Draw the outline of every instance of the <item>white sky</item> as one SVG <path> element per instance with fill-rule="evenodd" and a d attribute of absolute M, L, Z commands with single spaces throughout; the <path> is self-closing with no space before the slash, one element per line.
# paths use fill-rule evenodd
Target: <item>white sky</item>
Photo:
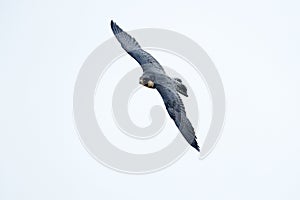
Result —
<path fill-rule="evenodd" d="M 209 1 L 154 1 L 149 2 L 135 1 L 64 1 L 0 1 L 0 8 L 0 86 L 1 96 L 0 159 L 0 199 L 6 200 L 23 199 L 146 199 L 204 199 L 208 200 L 223 199 L 239 200 L 244 199 L 299 199 L 300 160 L 299 153 L 300 128 L 298 124 L 300 107 L 299 80 L 299 55 L 300 50 L 299 5 L 297 1 Z M 112 35 L 109 24 L 112 18 L 127 30 L 149 27 L 170 29 L 188 36 L 202 46 L 215 63 L 223 80 L 227 101 L 226 121 L 222 137 L 213 153 L 203 161 L 199 161 L 195 152 L 191 150 L 182 158 L 169 168 L 153 174 L 136 176 L 123 174 L 111 170 L 101 165 L 88 154 L 81 144 L 75 130 L 72 109 L 72 97 L 75 80 L 82 63 L 95 48 Z"/>

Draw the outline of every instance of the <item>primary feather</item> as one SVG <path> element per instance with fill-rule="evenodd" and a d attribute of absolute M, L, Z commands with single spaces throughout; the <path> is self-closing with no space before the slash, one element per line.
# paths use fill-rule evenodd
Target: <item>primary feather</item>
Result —
<path fill-rule="evenodd" d="M 158 71 L 160 72 L 165 73 L 164 70 L 157 60 L 150 54 L 142 49 L 141 47 L 136 40 L 127 33 L 120 28 L 115 22 L 111 21 L 111 28 L 115 36 L 120 43 L 123 49 L 139 63 L 144 71 L 148 70 L 150 68 L 154 68 Z"/>

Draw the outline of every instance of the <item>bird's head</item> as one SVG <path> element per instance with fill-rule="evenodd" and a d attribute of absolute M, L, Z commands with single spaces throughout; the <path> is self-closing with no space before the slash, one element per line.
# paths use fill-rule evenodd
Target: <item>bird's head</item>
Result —
<path fill-rule="evenodd" d="M 150 88 L 154 88 L 155 86 L 153 79 L 152 79 L 149 77 L 141 76 L 143 77 L 140 77 L 139 83 L 144 86 Z"/>

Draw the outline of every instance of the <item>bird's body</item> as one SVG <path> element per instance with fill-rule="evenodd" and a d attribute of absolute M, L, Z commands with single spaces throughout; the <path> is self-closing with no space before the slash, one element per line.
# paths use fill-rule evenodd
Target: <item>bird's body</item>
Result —
<path fill-rule="evenodd" d="M 197 143 L 195 134 L 193 126 L 189 120 L 186 115 L 185 108 L 181 99 L 178 93 L 179 93 L 187 97 L 187 89 L 179 78 L 170 78 L 165 72 L 163 68 L 160 64 L 152 55 L 147 52 L 143 50 L 136 40 L 127 33 L 120 28 L 117 24 L 111 21 L 111 27 L 114 34 L 124 50 L 138 62 L 141 66 L 143 70 L 143 74 L 140 78 L 139 83 L 149 88 L 156 89 L 160 94 L 164 102 L 166 108 L 170 116 L 174 121 L 176 125 L 188 143 L 192 146 L 199 152 L 199 147 Z"/>

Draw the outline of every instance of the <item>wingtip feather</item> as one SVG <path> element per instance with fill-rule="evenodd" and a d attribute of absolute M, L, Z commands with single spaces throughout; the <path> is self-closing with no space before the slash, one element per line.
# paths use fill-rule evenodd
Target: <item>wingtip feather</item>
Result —
<path fill-rule="evenodd" d="M 200 152 L 200 149 L 196 140 L 194 140 L 191 145 L 193 147 L 199 152 Z"/>
<path fill-rule="evenodd" d="M 116 35 L 122 32 L 124 31 L 116 24 L 116 21 L 115 23 L 112 19 L 111 22 L 111 28 L 114 34 Z"/>

